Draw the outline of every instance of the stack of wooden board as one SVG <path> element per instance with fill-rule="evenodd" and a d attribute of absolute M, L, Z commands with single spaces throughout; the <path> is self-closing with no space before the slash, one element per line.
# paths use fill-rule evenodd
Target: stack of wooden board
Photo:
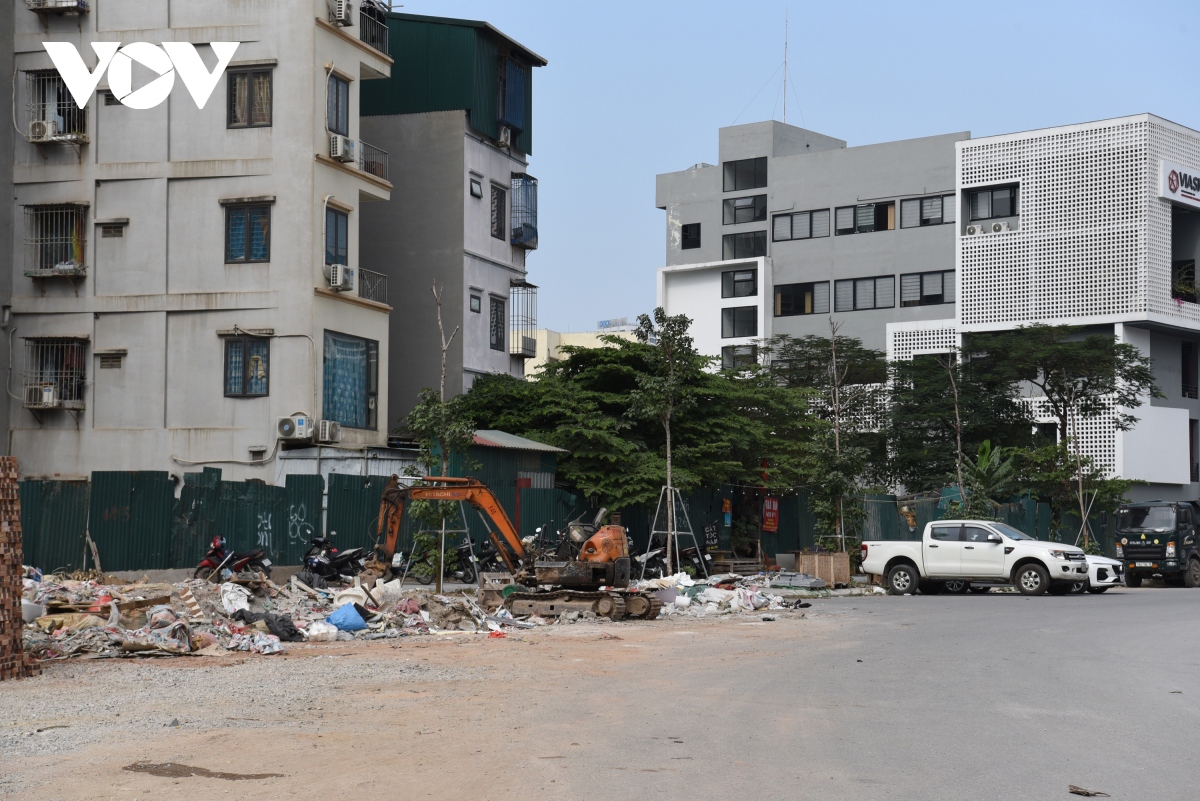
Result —
<path fill-rule="evenodd" d="M 28 677 L 41 671 L 38 667 L 28 662 L 25 657 L 22 636 L 23 623 L 21 609 L 23 566 L 17 463 L 13 457 L 0 457 L 0 681 Z"/>

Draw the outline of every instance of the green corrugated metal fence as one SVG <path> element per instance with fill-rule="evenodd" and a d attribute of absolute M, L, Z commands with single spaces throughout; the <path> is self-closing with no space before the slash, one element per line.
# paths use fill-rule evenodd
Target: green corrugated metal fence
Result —
<path fill-rule="evenodd" d="M 171 545 L 171 511 L 174 500 L 173 483 L 166 471 L 141 471 L 133 472 L 97 471 L 92 474 L 88 528 L 98 551 L 103 568 L 107 571 L 116 571 L 171 568 L 175 566 Z"/>
<path fill-rule="evenodd" d="M 378 524 L 379 506 L 388 477 L 332 474 L 329 481 L 328 494 L 327 531 L 336 532 L 335 544 L 339 549 L 362 547 L 370 550 L 374 546 Z M 409 542 L 401 541 L 401 550 L 408 550 Z"/>
<path fill-rule="evenodd" d="M 91 484 L 87 482 L 43 481 L 22 481 L 19 485 L 21 511 L 23 558 L 26 564 L 37 566 L 47 571 L 63 570 L 69 572 L 82 568 L 83 564 Z"/>

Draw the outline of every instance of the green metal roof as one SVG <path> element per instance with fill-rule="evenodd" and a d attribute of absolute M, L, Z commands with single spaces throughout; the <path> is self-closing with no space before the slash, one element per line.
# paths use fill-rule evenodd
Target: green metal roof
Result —
<path fill-rule="evenodd" d="M 388 18 L 393 18 L 463 27 L 481 28 L 489 31 L 496 37 L 504 41 L 506 45 L 533 66 L 548 66 L 548 61 L 544 58 L 503 33 L 486 21 L 470 20 L 391 12 Z"/>

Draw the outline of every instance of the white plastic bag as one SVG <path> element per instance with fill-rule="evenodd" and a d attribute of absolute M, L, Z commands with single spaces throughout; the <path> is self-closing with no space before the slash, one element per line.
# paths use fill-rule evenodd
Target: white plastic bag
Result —
<path fill-rule="evenodd" d="M 331 642 L 336 640 L 338 631 L 337 627 L 332 624 L 322 621 L 316 621 L 309 624 L 305 632 L 310 642 Z"/>
<path fill-rule="evenodd" d="M 220 592 L 221 603 L 226 615 L 232 616 L 238 609 L 249 611 L 249 601 L 250 593 L 244 588 L 239 585 L 227 582 L 221 585 Z"/>

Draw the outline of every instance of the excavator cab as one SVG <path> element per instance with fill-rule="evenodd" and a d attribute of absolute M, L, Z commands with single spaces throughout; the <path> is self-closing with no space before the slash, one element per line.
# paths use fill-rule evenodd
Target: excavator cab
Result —
<path fill-rule="evenodd" d="M 536 561 L 534 567 L 538 585 L 556 585 L 579 589 L 597 589 L 602 586 L 621 588 L 628 587 L 631 569 L 627 537 L 624 527 L 612 525 L 602 525 L 608 509 L 600 508 L 591 523 L 585 523 L 582 516 L 568 523 L 567 535 L 559 545 L 553 561 Z"/>

